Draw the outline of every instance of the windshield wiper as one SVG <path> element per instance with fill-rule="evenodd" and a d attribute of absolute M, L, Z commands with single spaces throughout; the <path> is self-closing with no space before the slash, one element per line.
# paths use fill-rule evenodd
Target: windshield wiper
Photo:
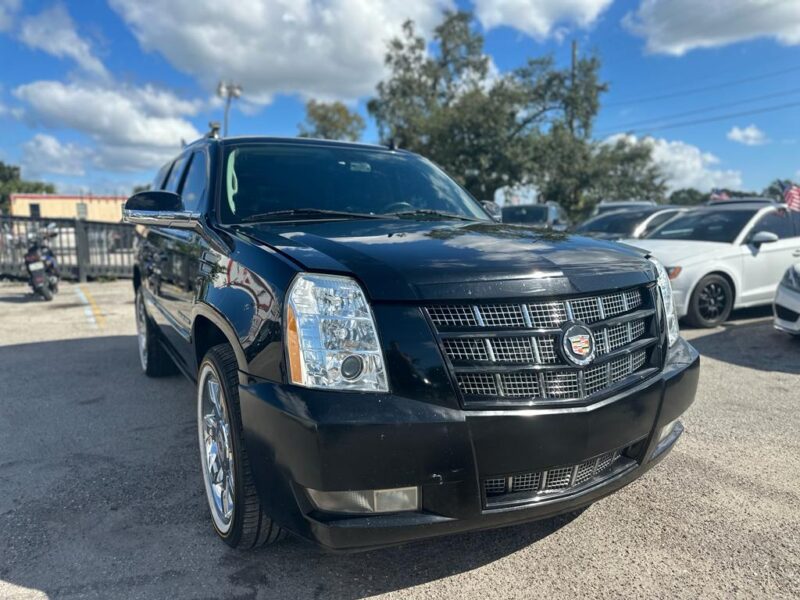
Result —
<path fill-rule="evenodd" d="M 382 217 L 372 214 L 310 208 L 296 208 L 290 209 L 271 211 L 254 214 L 243 218 L 241 222 L 251 222 L 280 220 L 284 217 L 303 217 L 307 216 L 312 217 L 316 216 L 325 217 L 336 217 L 356 219 L 378 219 Z"/>
<path fill-rule="evenodd" d="M 430 216 L 455 219 L 469 221 L 478 221 L 479 219 L 472 218 L 465 216 L 429 209 L 417 209 L 410 211 L 404 211 L 392 213 L 387 213 L 393 216 L 401 217 L 408 216 Z"/>

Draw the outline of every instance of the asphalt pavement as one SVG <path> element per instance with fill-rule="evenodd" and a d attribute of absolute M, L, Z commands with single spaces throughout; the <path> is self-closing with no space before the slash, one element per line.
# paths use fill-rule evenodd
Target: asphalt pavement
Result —
<path fill-rule="evenodd" d="M 0 598 L 224 598 L 228 599 L 263 598 L 482 598 L 797 598 L 800 588 L 800 343 L 773 330 L 767 310 L 739 312 L 723 328 L 683 331 L 703 355 L 697 401 L 685 417 L 686 432 L 666 461 L 626 488 L 578 514 L 510 528 L 454 536 L 391 549 L 351 555 L 329 555 L 296 538 L 253 552 L 234 552 L 214 537 L 205 501 L 197 456 L 193 388 L 180 376 L 153 381 L 139 373 L 130 281 L 63 286 L 52 304 L 31 297 L 23 284 L 0 284 Z"/>

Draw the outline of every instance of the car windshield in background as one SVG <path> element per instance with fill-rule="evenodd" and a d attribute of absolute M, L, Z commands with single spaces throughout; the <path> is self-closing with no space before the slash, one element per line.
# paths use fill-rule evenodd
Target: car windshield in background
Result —
<path fill-rule="evenodd" d="M 742 229 L 756 213 L 757 211 L 749 209 L 735 210 L 726 209 L 722 210 L 697 210 L 686 213 L 669 221 L 645 237 L 652 239 L 664 239 L 687 240 L 732 243 L 736 238 Z"/>
<path fill-rule="evenodd" d="M 577 227 L 575 231 L 578 233 L 599 233 L 618 234 L 627 236 L 632 235 L 638 224 L 649 216 L 654 211 L 627 211 L 608 213 L 589 220 Z"/>
<path fill-rule="evenodd" d="M 375 149 L 283 144 L 244 144 L 228 148 L 225 157 L 225 189 L 221 209 L 223 223 L 254 221 L 345 218 L 366 215 L 398 214 L 418 218 L 435 218 L 439 215 L 451 215 L 457 218 L 475 220 L 490 220 L 483 208 L 467 193 L 444 173 L 427 160 L 412 154 Z"/>
<path fill-rule="evenodd" d="M 546 223 L 548 215 L 548 207 L 540 205 L 532 205 L 528 206 L 511 206 L 502 208 L 502 222 L 531 224 L 534 223 Z"/>

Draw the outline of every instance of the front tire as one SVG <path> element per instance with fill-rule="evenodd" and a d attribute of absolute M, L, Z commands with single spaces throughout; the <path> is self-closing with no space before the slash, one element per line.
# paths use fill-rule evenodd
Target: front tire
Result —
<path fill-rule="evenodd" d="M 243 442 L 243 431 L 239 404 L 237 364 L 233 351 L 229 345 L 221 344 L 210 349 L 201 363 L 198 371 L 197 404 L 198 434 L 201 458 L 201 467 L 205 490 L 215 532 L 229 546 L 241 549 L 250 549 L 275 542 L 284 537 L 284 532 L 263 510 L 255 486 L 246 449 Z"/>
<path fill-rule="evenodd" d="M 729 317 L 733 307 L 734 297 L 732 287 L 727 279 L 721 275 L 711 274 L 704 277 L 697 285 L 692 293 L 687 320 L 692 326 L 702 328 L 710 328 L 715 327 L 726 321 Z"/>
<path fill-rule="evenodd" d="M 39 291 L 44 301 L 52 301 L 53 299 L 53 294 L 48 285 L 43 285 L 45 286 L 41 287 Z"/>
<path fill-rule="evenodd" d="M 143 293 L 141 286 L 136 292 L 135 304 L 137 336 L 140 364 L 143 371 L 148 377 L 160 377 L 177 373 L 177 368 L 174 362 L 161 345 L 159 341 L 156 327 L 147 314 Z"/>

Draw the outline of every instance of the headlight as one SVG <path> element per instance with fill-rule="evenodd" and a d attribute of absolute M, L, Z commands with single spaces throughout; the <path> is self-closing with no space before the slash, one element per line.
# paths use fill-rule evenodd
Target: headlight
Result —
<path fill-rule="evenodd" d="M 679 339 L 679 329 L 677 313 L 673 297 L 670 278 L 665 268 L 659 261 L 652 257 L 649 260 L 655 265 L 658 274 L 657 283 L 664 308 L 665 315 L 667 323 L 669 346 L 671 346 Z"/>
<path fill-rule="evenodd" d="M 794 265 L 787 270 L 784 275 L 781 281 L 782 285 L 790 289 L 800 292 L 800 266 Z"/>
<path fill-rule="evenodd" d="M 287 353 L 290 383 L 312 388 L 363 391 L 389 391 L 383 357 L 371 309 L 359 284 L 349 277 L 327 275 L 301 274 L 296 277 L 287 295 L 285 320 Z"/>

